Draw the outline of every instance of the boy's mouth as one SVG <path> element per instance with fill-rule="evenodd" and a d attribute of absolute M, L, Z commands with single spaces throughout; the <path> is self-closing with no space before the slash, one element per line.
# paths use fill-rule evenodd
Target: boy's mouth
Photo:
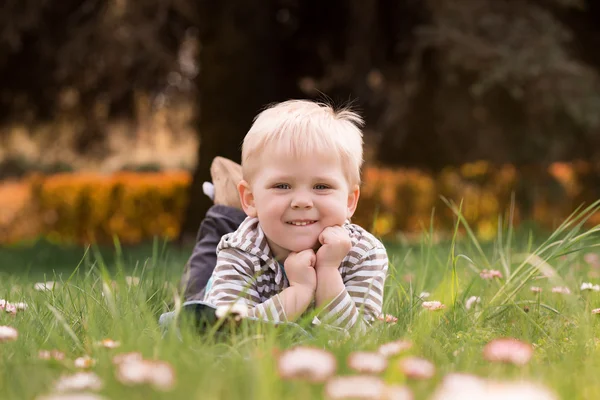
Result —
<path fill-rule="evenodd" d="M 311 225 L 317 222 L 316 220 L 296 220 L 292 221 L 289 221 L 285 223 L 296 226 L 304 226 Z"/>

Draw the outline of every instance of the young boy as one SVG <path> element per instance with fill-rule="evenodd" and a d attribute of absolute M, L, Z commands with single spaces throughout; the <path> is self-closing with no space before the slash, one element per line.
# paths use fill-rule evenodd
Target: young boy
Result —
<path fill-rule="evenodd" d="M 357 325 L 362 329 L 381 314 L 383 291 L 388 265 L 385 248 L 375 237 L 360 227 L 349 223 L 358 203 L 363 149 L 360 116 L 348 110 L 335 111 L 329 106 L 308 101 L 295 100 L 274 105 L 259 114 L 244 140 L 242 151 L 242 179 L 237 186 L 242 207 L 247 217 L 235 231 L 224 235 L 217 247 L 217 263 L 207 287 L 205 301 L 218 306 L 241 302 L 247 306 L 250 316 L 277 322 L 295 320 L 314 304 L 320 321 L 347 329 Z"/>

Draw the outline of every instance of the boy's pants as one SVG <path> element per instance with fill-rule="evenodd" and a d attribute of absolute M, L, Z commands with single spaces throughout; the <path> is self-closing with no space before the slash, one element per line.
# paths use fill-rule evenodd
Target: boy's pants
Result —
<path fill-rule="evenodd" d="M 191 256 L 186 265 L 182 279 L 182 285 L 185 289 L 184 294 L 186 301 L 193 300 L 203 300 L 205 295 L 205 287 L 212 274 L 215 267 L 217 257 L 216 252 L 217 246 L 222 236 L 228 233 L 235 231 L 245 219 L 246 215 L 242 210 L 232 207 L 221 205 L 213 205 L 207 212 L 205 217 L 200 226 L 197 236 L 196 243 Z"/>
<path fill-rule="evenodd" d="M 246 218 L 246 214 L 241 210 L 236 208 L 223 205 L 213 205 L 208 211 L 199 228 L 194 249 L 191 256 L 186 265 L 182 279 L 182 285 L 185 289 L 184 293 L 186 301 L 204 300 L 205 295 L 205 287 L 211 276 L 216 265 L 216 250 L 222 236 L 228 233 L 235 231 Z M 170 312 L 160 315 L 159 323 L 164 329 L 168 326 L 170 322 L 175 316 L 175 312 Z"/>

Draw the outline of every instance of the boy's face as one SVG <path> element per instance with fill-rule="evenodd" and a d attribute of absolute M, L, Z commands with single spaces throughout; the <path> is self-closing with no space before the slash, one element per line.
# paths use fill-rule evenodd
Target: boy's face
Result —
<path fill-rule="evenodd" d="M 266 236 L 271 249 L 277 259 L 283 261 L 291 251 L 295 252 L 318 247 L 318 237 L 326 227 L 341 225 L 354 213 L 359 198 L 359 187 L 349 187 L 340 162 L 332 157 L 316 156 L 298 160 L 286 156 L 267 153 L 257 169 L 250 185 L 243 180 L 238 187 L 244 211 L 251 217 L 257 217 Z"/>

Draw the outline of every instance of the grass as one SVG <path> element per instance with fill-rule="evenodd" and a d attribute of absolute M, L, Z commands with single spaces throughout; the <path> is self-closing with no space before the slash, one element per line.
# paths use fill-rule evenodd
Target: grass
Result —
<path fill-rule="evenodd" d="M 480 244 L 460 215 L 460 206 L 448 203 L 458 217 L 457 229 L 466 233 L 443 243 L 432 243 L 430 232 L 424 234 L 419 244 L 409 246 L 389 243 L 390 269 L 383 312 L 397 316 L 397 324 L 376 323 L 367 334 L 345 337 L 333 331 L 310 329 L 306 320 L 299 323 L 310 331 L 310 337 L 289 329 L 250 325 L 226 335 L 198 334 L 187 324 L 164 334 L 157 322 L 159 315 L 180 305 L 177 283 L 190 249 L 178 249 L 155 244 L 121 250 L 119 246 L 108 249 L 61 248 L 40 242 L 33 247 L 0 249 L 0 298 L 27 302 L 30 308 L 15 315 L 0 313 L 0 325 L 14 326 L 20 333 L 16 341 L 0 343 L 0 399 L 34 399 L 53 392 L 53 385 L 60 376 L 76 373 L 72 360 L 86 354 L 98 360 L 92 369 L 105 383 L 99 393 L 109 399 L 249 399 L 322 398 L 324 385 L 280 380 L 277 371 L 277 352 L 301 344 L 327 349 L 338 359 L 338 375 L 352 374 L 345 360 L 355 350 L 374 350 L 382 343 L 403 338 L 415 343 L 409 353 L 431 360 L 436 366 L 435 378 L 425 381 L 407 380 L 393 359 L 383 377 L 388 382 L 408 385 L 417 399 L 427 399 L 449 372 L 464 372 L 499 380 L 523 379 L 539 382 L 555 391 L 560 398 L 577 399 L 600 398 L 600 349 L 597 338 L 600 322 L 591 310 L 600 306 L 600 292 L 580 292 L 581 282 L 600 281 L 600 265 L 584 261 L 584 255 L 595 251 L 598 228 L 584 229 L 582 223 L 597 205 L 576 213 L 550 235 L 516 232 L 505 222 L 495 243 Z M 170 391 L 161 391 L 145 385 L 128 387 L 117 380 L 111 358 L 116 354 L 133 351 L 141 352 L 145 358 L 167 361 L 175 369 L 177 382 Z M 514 337 L 534 345 L 534 357 L 523 367 L 486 362 L 481 351 L 488 342 L 497 337 Z M 447 308 L 433 312 L 424 310 L 419 296 L 424 290 L 430 293 L 428 300 L 440 300 Z M 39 360 L 38 351 L 57 349 L 67 354 L 64 361 Z M 33 291 L 35 281 L 56 280 L 62 284 L 51 291 Z M 504 278 L 484 280 L 479 275 L 482 269 L 500 270 Z M 106 337 L 122 343 L 117 349 L 106 349 L 96 344 Z M 481 297 L 479 306 L 467 310 L 464 302 L 471 296 Z M 552 293 L 552 286 L 569 286 L 572 295 Z M 129 286 L 124 279 L 128 274 L 142 278 L 139 285 Z M 530 291 L 531 285 L 543 288 L 541 295 Z"/>

